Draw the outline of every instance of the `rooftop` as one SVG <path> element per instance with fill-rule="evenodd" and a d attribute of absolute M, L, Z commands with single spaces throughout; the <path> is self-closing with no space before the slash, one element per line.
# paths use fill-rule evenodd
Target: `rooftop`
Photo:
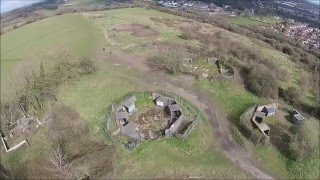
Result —
<path fill-rule="evenodd" d="M 299 113 L 300 114 L 295 114 L 294 117 L 295 118 L 300 121 L 302 121 L 306 119 Z"/>
<path fill-rule="evenodd" d="M 161 96 L 156 99 L 158 101 L 165 102 L 169 100 L 170 98 L 165 96 Z"/>
<path fill-rule="evenodd" d="M 177 104 L 171 104 L 173 105 L 168 105 L 168 107 L 170 110 L 171 111 L 176 111 L 181 110 L 180 106 Z"/>
<path fill-rule="evenodd" d="M 123 106 L 127 107 L 132 105 L 136 100 L 136 98 L 137 97 L 133 96 L 131 97 L 124 102 L 123 105 Z"/>
<path fill-rule="evenodd" d="M 263 123 L 257 123 L 258 128 L 262 131 L 270 130 L 270 128 L 266 123 L 262 122 Z"/>
<path fill-rule="evenodd" d="M 128 136 L 134 139 L 139 140 L 141 139 L 141 136 L 139 132 L 139 128 L 137 124 L 132 122 L 127 123 L 125 126 L 121 126 L 121 131 L 123 134 Z"/>
<path fill-rule="evenodd" d="M 125 119 L 129 117 L 128 116 L 129 114 L 125 111 L 119 111 L 121 112 L 116 112 L 116 118 L 117 120 L 121 119 Z"/>

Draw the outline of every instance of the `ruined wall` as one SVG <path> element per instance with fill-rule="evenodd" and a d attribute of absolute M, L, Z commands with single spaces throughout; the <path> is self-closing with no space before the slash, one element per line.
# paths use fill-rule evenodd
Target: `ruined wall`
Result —
<path fill-rule="evenodd" d="M 165 137 L 172 137 L 179 129 L 181 125 L 183 120 L 183 116 L 181 116 L 169 127 L 171 128 L 166 129 L 165 132 Z"/>

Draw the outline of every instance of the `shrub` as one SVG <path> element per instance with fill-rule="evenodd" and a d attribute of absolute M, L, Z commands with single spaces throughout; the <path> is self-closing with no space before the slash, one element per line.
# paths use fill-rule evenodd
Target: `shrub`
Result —
<path fill-rule="evenodd" d="M 313 118 L 308 118 L 310 119 L 305 120 L 303 124 L 299 126 L 296 126 L 293 130 L 295 134 L 295 137 L 289 144 L 291 155 L 294 159 L 299 160 L 303 159 L 307 155 L 313 152 L 319 145 L 319 122 Z"/>
<path fill-rule="evenodd" d="M 286 101 L 293 105 L 294 104 L 296 104 L 298 102 L 301 95 L 301 93 L 297 88 L 293 87 L 289 87 L 289 88 L 285 90 L 281 89 L 279 91 L 279 96 L 285 100 Z"/>
<path fill-rule="evenodd" d="M 148 59 L 147 64 L 150 67 L 155 70 L 165 70 L 168 72 L 173 74 L 177 72 L 182 72 L 183 70 L 183 60 L 185 52 L 186 52 L 185 49 L 180 46 L 171 44 L 161 52 L 159 54 Z"/>
<path fill-rule="evenodd" d="M 80 58 L 79 62 L 79 66 L 81 70 L 81 73 L 84 74 L 90 74 L 94 73 L 97 69 L 96 70 L 96 66 L 94 61 L 88 57 L 84 57 Z"/>
<path fill-rule="evenodd" d="M 259 65 L 248 70 L 248 72 L 245 78 L 245 83 L 248 90 L 259 96 L 269 98 L 275 98 L 277 97 L 278 89 L 278 84 L 277 80 L 273 74 L 275 73 L 270 72 L 272 73 L 268 72 L 264 65 Z"/>
<path fill-rule="evenodd" d="M 284 45 L 282 48 L 282 52 L 289 55 L 293 55 L 294 52 L 292 48 L 288 45 Z"/>

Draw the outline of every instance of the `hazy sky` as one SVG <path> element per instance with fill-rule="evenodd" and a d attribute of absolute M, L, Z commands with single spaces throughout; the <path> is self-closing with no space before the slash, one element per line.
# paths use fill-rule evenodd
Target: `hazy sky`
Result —
<path fill-rule="evenodd" d="M 1 0 L 1 13 L 3 13 L 19 8 L 29 5 L 34 4 L 34 3 L 44 1 L 42 0 Z"/>
<path fill-rule="evenodd" d="M 312 3 L 320 5 L 318 4 L 320 4 L 320 0 L 307 0 Z"/>

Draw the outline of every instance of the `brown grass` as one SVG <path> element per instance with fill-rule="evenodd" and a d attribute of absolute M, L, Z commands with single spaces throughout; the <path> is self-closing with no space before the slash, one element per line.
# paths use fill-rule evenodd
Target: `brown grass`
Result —
<path fill-rule="evenodd" d="M 156 32 L 149 27 L 148 26 L 144 26 L 139 24 L 120 24 L 122 25 L 118 25 L 112 28 L 113 31 L 118 31 L 120 32 L 125 31 L 130 32 L 132 36 L 139 37 L 143 37 L 152 36 L 156 34 Z"/>

